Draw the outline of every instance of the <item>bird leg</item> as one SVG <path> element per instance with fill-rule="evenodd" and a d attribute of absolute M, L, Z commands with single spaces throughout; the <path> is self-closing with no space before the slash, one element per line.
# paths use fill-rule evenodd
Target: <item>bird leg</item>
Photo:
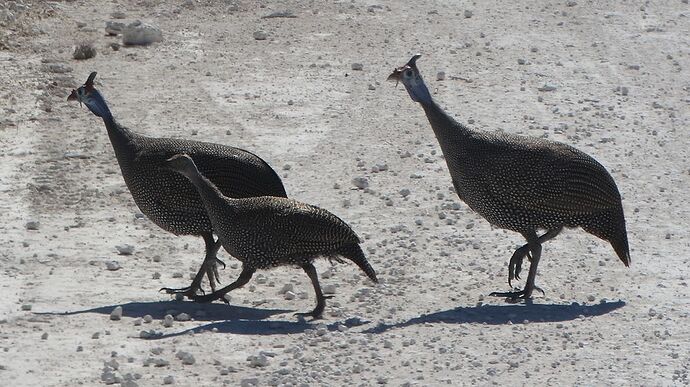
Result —
<path fill-rule="evenodd" d="M 303 264 L 302 267 L 309 277 L 311 281 L 315 291 L 317 300 L 317 305 L 313 311 L 305 313 L 297 313 L 294 315 L 303 316 L 309 316 L 315 319 L 320 319 L 325 308 L 325 300 L 334 297 L 332 296 L 324 296 L 321 287 L 319 283 L 317 272 L 313 264 L 308 262 Z"/>
<path fill-rule="evenodd" d="M 525 244 L 516 250 L 512 256 L 509 263 L 509 270 L 508 283 L 512 288 L 512 280 L 515 279 L 519 280 L 522 269 L 522 265 L 524 257 L 527 256 L 531 263 L 532 259 L 529 249 L 529 244 Z M 544 234 L 537 238 L 538 243 L 541 244 L 557 236 L 562 231 L 562 227 L 549 230 Z"/>
<path fill-rule="evenodd" d="M 523 232 L 523 236 L 529 241 L 527 245 L 531 254 L 530 262 L 531 261 L 527 282 L 523 290 L 519 290 L 508 292 L 494 292 L 490 294 L 490 296 L 505 297 L 515 302 L 518 299 L 530 299 L 534 290 L 539 290 L 544 294 L 543 290 L 535 285 L 535 281 L 536 277 L 538 264 L 541 256 L 542 246 L 539 240 L 551 233 L 553 230 L 550 231 L 538 238 L 534 231 Z M 517 263 L 515 264 L 519 266 L 527 253 L 524 253 Z M 558 229 L 549 239 L 554 237 L 561 230 Z"/>
<path fill-rule="evenodd" d="M 225 264 L 215 256 L 222 245 L 220 241 L 214 241 L 212 234 L 204 234 L 204 239 L 206 247 L 206 253 L 205 258 L 202 264 L 189 287 L 180 288 L 171 288 L 165 287 L 160 289 L 160 291 L 164 291 L 168 294 L 182 294 L 188 298 L 191 299 L 197 295 L 197 291 L 200 291 L 203 295 L 205 292 L 201 286 L 201 282 L 206 274 L 209 280 L 210 285 L 213 293 L 215 290 L 216 282 L 220 283 L 217 265 L 219 262 L 225 269 Z"/>
<path fill-rule="evenodd" d="M 190 297 L 193 301 L 202 303 L 206 303 L 211 302 L 218 299 L 223 300 L 226 304 L 229 303 L 225 297 L 226 294 L 233 290 L 241 287 L 248 283 L 252 277 L 255 271 L 254 269 L 243 266 L 242 272 L 240 274 L 237 280 L 227 286 L 207 295 L 195 295 Z"/>

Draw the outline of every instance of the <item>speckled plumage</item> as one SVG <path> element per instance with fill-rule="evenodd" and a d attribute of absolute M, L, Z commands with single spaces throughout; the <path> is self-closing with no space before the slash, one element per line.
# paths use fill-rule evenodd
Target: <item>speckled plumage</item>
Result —
<path fill-rule="evenodd" d="M 325 305 L 312 263 L 315 258 L 324 257 L 341 261 L 340 257 L 347 258 L 359 266 L 369 278 L 376 282 L 377 278 L 375 272 L 366 259 L 359 245 L 360 239 L 349 226 L 339 218 L 326 210 L 291 199 L 276 197 L 257 197 L 238 199 L 226 197 L 212 182 L 201 175 L 187 155 L 181 155 L 170 159 L 170 167 L 188 177 L 198 190 L 215 230 L 224 248 L 232 255 L 243 262 L 243 274 L 246 281 L 240 284 L 233 284 L 210 295 L 196 298 L 201 301 L 210 301 L 221 298 L 229 291 L 244 284 L 257 269 L 265 269 L 286 265 L 300 266 L 310 275 L 317 295 L 317 308 L 309 315 L 320 316 Z"/>
<path fill-rule="evenodd" d="M 587 154 L 563 143 L 502 133 L 471 130 L 446 114 L 432 99 L 417 69 L 415 56 L 407 65 L 395 70 L 390 78 L 403 82 L 412 98 L 421 104 L 440 144 L 450 172 L 453 184 L 460 199 L 494 226 L 519 232 L 528 240 L 528 244 L 518 249 L 511 260 L 509 282 L 518 274 L 523 257 L 530 256 L 535 273 L 530 267 L 530 277 L 524 292 L 500 293 L 500 295 L 516 295 L 530 297 L 542 243 L 556 236 L 563 227 L 582 227 L 585 231 L 610 242 L 622 262 L 628 267 L 630 258 L 625 222 L 620 194 L 613 179 L 603 166 Z M 548 230 L 542 237 L 537 238 L 536 230 Z"/>
<path fill-rule="evenodd" d="M 94 72 L 85 85 L 74 91 L 70 97 L 84 103 L 95 114 L 103 119 L 124 179 L 138 208 L 153 222 L 165 230 L 178 235 L 189 235 L 202 236 L 206 243 L 206 257 L 203 265 L 190 287 L 181 289 L 164 289 L 171 293 L 182 293 L 189 296 L 194 295 L 199 288 L 205 271 L 214 291 L 217 278 L 216 255 L 219 245 L 213 239 L 213 228 L 198 193 L 192 184 L 182 176 L 165 168 L 165 161 L 177 153 L 186 153 L 194 159 L 202 172 L 227 196 L 242 198 L 256 196 L 287 196 L 279 176 L 264 160 L 249 152 L 238 148 L 212 143 L 170 138 L 153 138 L 134 133 L 115 121 L 100 93 L 93 86 Z"/>

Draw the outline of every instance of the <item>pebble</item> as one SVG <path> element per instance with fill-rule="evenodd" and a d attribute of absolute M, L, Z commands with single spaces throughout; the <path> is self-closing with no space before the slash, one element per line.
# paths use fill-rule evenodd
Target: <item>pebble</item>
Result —
<path fill-rule="evenodd" d="M 134 246 L 128 244 L 124 244 L 122 245 L 116 245 L 115 247 L 117 250 L 119 255 L 132 255 L 134 251 Z"/>
<path fill-rule="evenodd" d="M 363 64 L 361 63 L 352 63 L 351 65 L 351 69 L 356 71 L 360 71 L 363 70 Z"/>
<path fill-rule="evenodd" d="M 124 12 L 120 11 L 113 11 L 110 16 L 115 19 L 124 19 L 126 18 L 126 14 Z"/>
<path fill-rule="evenodd" d="M 526 60 L 521 58 L 519 58 L 518 57 L 517 62 L 520 65 L 524 65 L 526 64 Z"/>
<path fill-rule="evenodd" d="M 356 177 L 352 179 L 352 184 L 359 189 L 365 189 L 369 187 L 369 182 L 367 178 L 365 177 Z"/>
<path fill-rule="evenodd" d="M 176 353 L 176 357 L 181 360 L 183 364 L 187 365 L 191 365 L 195 364 L 195 359 L 193 355 L 191 353 L 183 351 L 179 351 Z"/>
<path fill-rule="evenodd" d="M 167 313 L 164 317 L 163 321 L 162 323 L 164 327 L 168 328 L 173 326 L 174 319 L 172 315 L 168 314 Z"/>
<path fill-rule="evenodd" d="M 105 31 L 108 35 L 115 36 L 121 34 L 125 28 L 126 27 L 125 23 L 112 21 L 106 21 L 105 24 Z"/>
<path fill-rule="evenodd" d="M 179 313 L 176 317 L 175 315 L 175 320 L 180 321 L 190 321 L 191 319 L 190 315 L 186 313 L 182 312 L 184 313 Z"/>
<path fill-rule="evenodd" d="M 405 188 L 403 190 L 402 188 L 399 192 L 402 197 L 406 197 L 410 195 L 411 193 L 411 191 L 409 189 Z"/>
<path fill-rule="evenodd" d="M 153 317 L 150 315 L 148 314 L 143 317 L 144 324 L 145 323 L 151 323 L 153 321 Z"/>
<path fill-rule="evenodd" d="M 268 359 L 265 355 L 261 354 L 257 355 L 252 355 L 247 358 L 248 363 L 249 361 L 249 366 L 254 368 L 261 367 L 265 367 L 269 364 L 269 360 Z"/>
<path fill-rule="evenodd" d="M 376 86 L 375 85 L 370 83 L 369 85 L 368 83 L 368 90 L 376 90 Z"/>
<path fill-rule="evenodd" d="M 124 45 L 148 45 L 157 42 L 161 42 L 163 39 L 161 30 L 156 26 L 138 21 L 136 21 L 124 27 L 122 39 Z"/>
<path fill-rule="evenodd" d="M 287 300 L 292 300 L 296 298 L 296 294 L 292 291 L 287 291 L 289 292 L 284 293 L 284 298 Z"/>
<path fill-rule="evenodd" d="M 174 384 L 175 382 L 174 376 L 170 375 L 163 378 L 163 384 Z"/>
<path fill-rule="evenodd" d="M 336 285 L 334 284 L 328 284 L 324 286 L 323 287 L 323 293 L 326 294 L 335 294 L 336 292 Z"/>
<path fill-rule="evenodd" d="M 92 58 L 96 56 L 97 52 L 95 47 L 90 43 L 81 43 L 76 46 L 73 54 L 73 58 L 77 60 L 84 60 Z"/>
<path fill-rule="evenodd" d="M 46 340 L 48 338 L 48 334 L 49 333 L 45 332 L 41 335 L 41 339 L 44 340 Z"/>
<path fill-rule="evenodd" d="M 260 31 L 255 31 L 253 34 L 253 38 L 256 40 L 266 40 L 268 36 L 266 32 L 259 30 Z"/>
<path fill-rule="evenodd" d="M 114 42 L 110 44 L 111 49 L 114 51 L 119 51 L 120 47 L 120 44 L 116 42 Z"/>
<path fill-rule="evenodd" d="M 116 306 L 110 314 L 110 320 L 117 321 L 121 320 L 123 314 L 123 310 L 122 306 Z"/>
<path fill-rule="evenodd" d="M 116 271 L 120 269 L 121 267 L 117 261 L 107 261 L 105 262 L 106 268 L 107 270 L 112 271 Z"/>
<path fill-rule="evenodd" d="M 241 380 L 240 385 L 242 387 L 254 387 L 259 385 L 259 381 L 258 378 L 246 378 Z"/>
<path fill-rule="evenodd" d="M 558 88 L 554 85 L 548 84 L 544 84 L 543 86 L 538 88 L 538 91 L 547 92 L 554 91 Z"/>
<path fill-rule="evenodd" d="M 32 309 L 32 305 L 30 304 L 24 304 L 21 306 L 21 310 L 24 311 L 30 311 Z"/>
<path fill-rule="evenodd" d="M 290 292 L 294 291 L 294 285 L 290 283 L 286 284 L 280 289 L 279 294 L 287 294 L 285 293 Z"/>
<path fill-rule="evenodd" d="M 40 222 L 38 221 L 30 220 L 32 221 L 28 221 L 25 226 L 27 230 L 38 230 L 40 226 Z"/>
<path fill-rule="evenodd" d="M 45 68 L 46 71 L 53 73 L 63 74 L 64 73 L 72 72 L 73 70 L 71 67 L 65 64 L 61 63 L 50 63 L 52 64 L 48 64 Z"/>
<path fill-rule="evenodd" d="M 437 81 L 442 81 L 446 79 L 446 75 L 444 71 L 439 71 L 437 74 L 437 78 L 436 76 Z"/>
<path fill-rule="evenodd" d="M 473 12 L 469 10 L 465 10 L 464 13 L 464 17 L 467 18 L 471 18 L 473 16 Z"/>

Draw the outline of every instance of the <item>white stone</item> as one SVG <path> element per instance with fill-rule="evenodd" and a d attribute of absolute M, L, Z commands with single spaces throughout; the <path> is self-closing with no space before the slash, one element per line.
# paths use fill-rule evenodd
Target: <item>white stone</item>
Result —
<path fill-rule="evenodd" d="M 253 38 L 256 40 L 266 40 L 268 36 L 266 32 L 262 31 L 257 31 L 253 33 Z"/>
<path fill-rule="evenodd" d="M 166 314 L 162 323 L 164 327 L 168 328 L 173 326 L 174 319 L 172 315 L 168 314 Z"/>
<path fill-rule="evenodd" d="M 123 31 L 123 44 L 128 45 L 148 45 L 157 42 L 161 42 L 163 39 L 161 30 L 156 26 L 138 21 L 136 21 L 126 26 Z"/>
<path fill-rule="evenodd" d="M 106 261 L 105 263 L 107 270 L 112 271 L 116 271 L 120 269 L 121 267 L 117 261 Z"/>
<path fill-rule="evenodd" d="M 352 179 L 352 184 L 359 189 L 365 189 L 369 187 L 369 182 L 367 178 L 365 177 L 356 177 Z"/>
<path fill-rule="evenodd" d="M 129 244 L 124 244 L 120 245 L 116 245 L 115 247 L 117 250 L 119 255 L 132 255 L 134 251 L 134 246 L 133 246 Z"/>
<path fill-rule="evenodd" d="M 118 306 L 114 308 L 110 315 L 110 320 L 116 321 L 121 320 L 123 314 L 123 310 L 122 306 Z"/>

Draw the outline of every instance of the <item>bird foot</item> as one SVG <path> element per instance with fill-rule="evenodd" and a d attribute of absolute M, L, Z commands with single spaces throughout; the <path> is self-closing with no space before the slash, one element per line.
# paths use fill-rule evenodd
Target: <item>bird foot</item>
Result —
<path fill-rule="evenodd" d="M 508 283 L 511 288 L 512 286 L 512 279 L 520 280 L 520 274 L 522 270 L 522 264 L 525 256 L 527 256 L 530 261 L 533 259 L 526 245 L 515 251 L 509 262 L 509 268 Z"/>
<path fill-rule="evenodd" d="M 540 287 L 534 286 L 533 289 L 528 290 L 526 289 L 521 290 L 517 289 L 513 291 L 507 292 L 493 292 L 489 294 L 489 296 L 498 297 L 502 297 L 506 298 L 506 301 L 511 302 L 517 302 L 522 299 L 527 300 L 532 298 L 532 294 L 533 290 L 538 290 L 545 296 L 545 292 Z"/>
<path fill-rule="evenodd" d="M 192 301 L 200 303 L 208 303 L 212 302 L 216 300 L 222 300 L 225 304 L 229 304 L 229 302 L 225 297 L 226 293 L 218 292 L 214 292 L 207 295 L 196 295 L 192 297 L 189 297 Z"/>
<path fill-rule="evenodd" d="M 304 318 L 307 317 L 311 317 L 312 321 L 322 319 L 323 309 L 319 311 L 317 307 L 316 309 L 310 312 L 304 312 L 294 313 L 294 315 L 300 317 Z"/>
<path fill-rule="evenodd" d="M 197 290 L 199 290 L 203 295 L 206 292 L 200 287 L 197 289 L 195 289 L 191 286 L 181 288 L 173 288 L 163 287 L 158 291 L 164 291 L 168 294 L 174 295 L 181 294 L 187 298 L 191 299 L 197 295 Z"/>

